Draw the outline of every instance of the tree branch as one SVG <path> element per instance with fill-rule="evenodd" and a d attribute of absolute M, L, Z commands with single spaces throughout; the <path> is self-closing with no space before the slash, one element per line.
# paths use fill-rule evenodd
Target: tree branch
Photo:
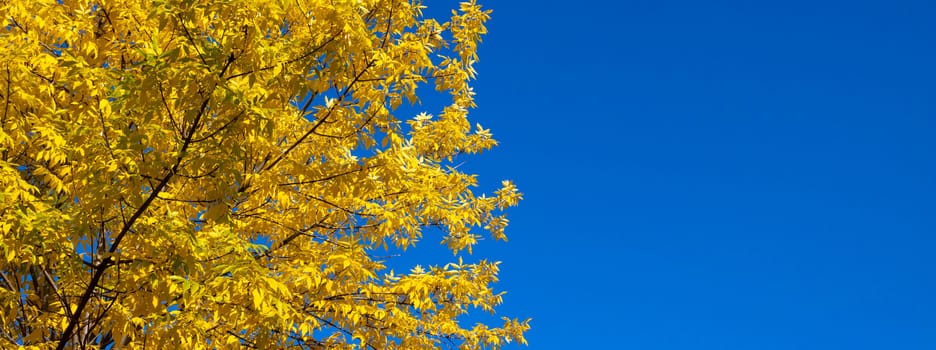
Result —
<path fill-rule="evenodd" d="M 269 170 L 279 163 L 279 162 L 295 148 L 316 131 L 329 117 L 336 108 L 340 105 L 350 92 L 352 88 L 369 68 L 373 66 L 373 61 L 358 74 L 354 78 L 339 96 L 337 100 L 323 117 L 314 124 L 312 128 L 308 131 L 289 147 L 284 151 L 271 163 L 265 168 L 262 170 Z"/>
<path fill-rule="evenodd" d="M 142 215 L 165 187 L 173 176 L 177 172 L 202 117 L 207 108 L 210 96 L 203 101 L 188 131 L 184 136 L 185 138 L 175 163 L 142 204 L 125 223 L 108 250 L 111 254 L 117 251 L 120 243 L 134 224 Z M 58 350 L 63 350 L 77 325 L 82 314 L 105 271 L 115 263 L 112 257 L 108 256 L 95 266 L 89 284 L 79 300 L 75 311 L 69 321 L 56 348 Z"/>

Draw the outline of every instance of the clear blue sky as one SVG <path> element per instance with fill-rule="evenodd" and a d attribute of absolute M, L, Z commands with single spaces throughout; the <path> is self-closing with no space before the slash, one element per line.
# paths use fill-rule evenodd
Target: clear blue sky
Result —
<path fill-rule="evenodd" d="M 929 1 L 495 1 L 482 2 L 495 11 L 482 47 L 476 89 L 480 106 L 472 118 L 491 129 L 502 145 L 490 153 L 467 159 L 464 169 L 479 173 L 484 188 L 494 188 L 501 179 L 512 178 L 526 195 L 520 207 L 510 211 L 509 243 L 485 241 L 473 255 L 503 261 L 501 289 L 508 291 L 501 314 L 533 318 L 529 349 L 936 349 L 936 41 L 936 3 Z M 458 2 L 426 1 L 434 14 Z"/>

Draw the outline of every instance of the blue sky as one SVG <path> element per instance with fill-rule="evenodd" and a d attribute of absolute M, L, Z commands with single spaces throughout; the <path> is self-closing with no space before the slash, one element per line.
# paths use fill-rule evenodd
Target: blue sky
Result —
<path fill-rule="evenodd" d="M 463 168 L 478 173 L 483 188 L 493 188 L 503 179 L 513 179 L 525 194 L 525 202 L 510 211 L 509 243 L 485 241 L 473 255 L 503 261 L 500 288 L 509 291 L 498 314 L 533 318 L 529 349 L 607 348 L 625 349 L 936 349 L 936 219 L 936 140 L 936 3 L 924 1 L 654 1 L 609 2 L 521 1 L 482 1 L 495 12 L 479 54 L 476 121 L 491 129 L 502 145 L 492 152 L 469 158 Z M 431 13 L 442 13 L 456 1 L 427 1 Z"/>

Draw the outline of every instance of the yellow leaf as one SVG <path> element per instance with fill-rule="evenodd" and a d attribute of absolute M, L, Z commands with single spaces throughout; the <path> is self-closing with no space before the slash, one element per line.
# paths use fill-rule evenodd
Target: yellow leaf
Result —
<path fill-rule="evenodd" d="M 251 290 L 252 301 L 254 308 L 254 310 L 261 310 L 263 302 L 263 299 L 264 295 L 262 290 L 258 288 L 255 288 Z"/>

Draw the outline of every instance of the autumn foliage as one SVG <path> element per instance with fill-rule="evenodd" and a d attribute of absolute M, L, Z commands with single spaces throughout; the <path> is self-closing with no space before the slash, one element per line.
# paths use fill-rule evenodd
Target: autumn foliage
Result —
<path fill-rule="evenodd" d="M 499 269 L 496 262 L 461 263 L 483 236 L 505 241 L 503 209 L 516 205 L 521 196 L 509 181 L 489 196 L 473 194 L 476 178 L 453 165 L 496 144 L 488 130 L 470 124 L 466 114 L 474 107 L 472 87 L 477 46 L 490 13 L 472 1 L 460 5 L 447 19 L 428 18 L 417 0 L 0 0 L 0 273 L 0 347 L 107 349 L 239 348 L 360 349 L 494 348 L 511 341 L 523 343 L 528 321 L 505 318 L 501 325 L 466 322 L 467 312 L 494 311 L 503 295 L 493 287 Z M 452 264 L 398 271 L 387 268 L 389 251 L 404 254 L 408 246 L 441 242 L 455 254 Z M 418 115 L 418 90 L 450 97 L 444 108 Z"/>

